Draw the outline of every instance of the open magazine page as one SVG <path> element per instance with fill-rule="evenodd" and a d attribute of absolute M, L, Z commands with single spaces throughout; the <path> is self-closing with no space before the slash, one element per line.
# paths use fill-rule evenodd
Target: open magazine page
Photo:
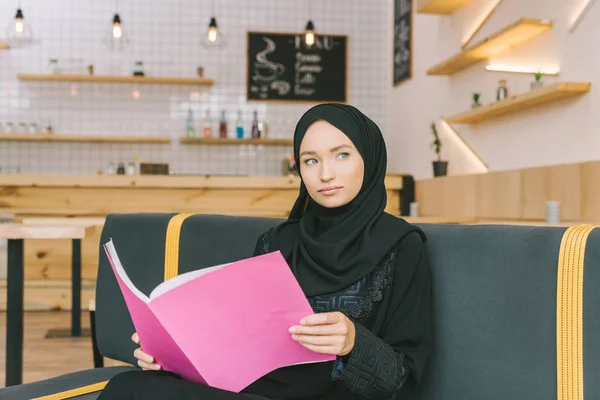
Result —
<path fill-rule="evenodd" d="M 173 334 L 162 324 L 149 306 L 148 298 L 142 294 L 135 292 L 133 285 L 127 276 L 120 262 L 112 241 L 104 246 L 105 252 L 111 265 L 126 304 L 134 326 L 139 335 L 143 348 L 148 354 L 152 354 L 158 364 L 165 370 L 174 372 L 188 380 L 200 383 L 206 383 L 205 379 L 193 364 L 186 353 L 173 338 Z M 177 308 L 178 304 L 172 304 L 172 307 Z"/>
<path fill-rule="evenodd" d="M 113 243 L 112 238 L 103 246 L 108 253 L 109 259 L 113 268 L 118 275 L 126 286 L 130 289 L 133 294 L 146 303 L 150 301 L 149 297 L 139 290 L 133 283 L 128 276 L 121 263 Z"/>
<path fill-rule="evenodd" d="M 336 357 L 317 353 L 305 348 L 291 338 L 289 327 L 298 323 L 302 317 L 312 314 L 312 309 L 288 265 L 279 251 L 238 261 L 180 285 L 151 300 L 148 306 L 197 368 L 209 385 L 236 392 L 275 369 L 295 364 L 331 361 Z"/>
<path fill-rule="evenodd" d="M 188 282 L 195 279 L 199 277 L 215 271 L 228 265 L 230 263 L 206 268 L 199 270 L 192 271 L 179 275 L 159 284 L 150 294 L 149 298 L 153 299 L 184 283 Z"/>

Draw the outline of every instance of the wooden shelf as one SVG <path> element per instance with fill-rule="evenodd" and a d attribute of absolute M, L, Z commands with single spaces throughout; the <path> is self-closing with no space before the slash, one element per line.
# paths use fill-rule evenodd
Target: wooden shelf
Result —
<path fill-rule="evenodd" d="M 179 143 L 186 144 L 193 144 L 216 145 L 222 144 L 235 145 L 289 145 L 293 145 L 293 139 L 239 139 L 229 138 L 225 139 L 215 138 L 181 138 Z"/>
<path fill-rule="evenodd" d="M 540 35 L 548 30 L 552 27 L 552 22 L 547 20 L 527 18 L 522 18 L 498 32 L 469 47 L 465 48 L 462 52 L 435 66 L 428 70 L 428 75 L 451 75 L 477 62 L 499 54 L 511 48 L 522 44 Z"/>
<path fill-rule="evenodd" d="M 530 108 L 554 101 L 574 96 L 580 95 L 589 91 L 591 87 L 591 83 L 559 83 L 536 89 L 530 92 L 511 97 L 501 101 L 481 106 L 481 107 L 446 118 L 447 123 L 454 123 L 467 124 L 476 123 L 510 113 Z"/>
<path fill-rule="evenodd" d="M 148 76 L 144 77 L 128 76 L 109 76 L 75 75 L 49 74 L 17 74 L 18 79 L 22 81 L 39 81 L 62 82 L 81 82 L 104 83 L 129 83 L 152 84 L 192 85 L 200 85 L 209 86 L 214 84 L 214 80 L 206 78 L 187 78 L 165 77 L 154 77 Z"/>
<path fill-rule="evenodd" d="M 54 134 L 50 135 L 44 134 L 0 134 L 0 141 L 20 141 L 43 142 L 61 142 L 84 143 L 126 143 L 149 144 L 169 144 L 171 140 L 171 137 L 144 136 L 114 136 L 92 135 L 62 135 Z"/>
<path fill-rule="evenodd" d="M 7 42 L 3 41 L 0 40 L 0 50 L 7 50 L 11 47 L 10 46 Z"/>
<path fill-rule="evenodd" d="M 469 0 L 418 0 L 417 5 L 417 12 L 424 14 L 451 14 L 466 4 Z"/>

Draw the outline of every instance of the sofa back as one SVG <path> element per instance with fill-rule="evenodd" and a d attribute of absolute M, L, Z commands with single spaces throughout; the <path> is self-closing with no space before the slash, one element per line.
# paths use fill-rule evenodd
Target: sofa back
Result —
<path fill-rule="evenodd" d="M 600 285 L 600 229 L 587 232 L 547 227 L 439 225 L 424 224 L 433 285 L 434 352 L 416 398 L 423 400 L 443 399 L 456 400 L 497 398 L 539 400 L 557 399 L 557 390 L 574 394 L 579 388 L 576 377 L 578 373 L 585 378 L 580 390 L 589 395 L 600 392 L 600 293 L 594 288 Z M 281 221 L 275 219 L 205 215 L 188 217 L 181 225 L 179 247 L 179 273 L 232 261 L 251 256 L 259 235 Z M 135 285 L 148 295 L 164 278 L 166 231 L 175 214 L 124 214 L 108 216 L 102 233 L 101 244 L 113 238 L 123 264 Z M 112 271 L 102 250 L 99 266 L 97 288 L 97 334 L 100 351 L 104 356 L 132 363 L 135 346 L 130 339 L 134 329 Z M 580 331 L 582 339 L 579 350 L 576 342 Z M 560 269 L 558 261 L 565 261 Z"/>

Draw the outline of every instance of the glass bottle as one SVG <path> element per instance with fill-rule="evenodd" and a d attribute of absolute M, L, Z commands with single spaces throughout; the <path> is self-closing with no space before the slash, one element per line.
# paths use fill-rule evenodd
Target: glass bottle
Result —
<path fill-rule="evenodd" d="M 118 164 L 117 171 L 117 175 L 125 175 L 125 166 L 124 162 L 119 162 Z"/>
<path fill-rule="evenodd" d="M 253 139 L 259 138 L 260 134 L 259 133 L 259 124 L 257 115 L 257 111 L 255 109 L 254 113 L 252 125 L 251 135 Z"/>
<path fill-rule="evenodd" d="M 194 123 L 193 112 L 191 108 L 188 109 L 188 114 L 186 124 L 186 137 L 195 137 L 196 132 L 195 131 Z"/>
<path fill-rule="evenodd" d="M 243 139 L 244 137 L 244 131 L 242 115 L 242 111 L 240 110 L 238 110 L 238 117 L 236 125 L 236 134 L 238 139 Z"/>
<path fill-rule="evenodd" d="M 204 126 L 203 133 L 204 138 L 212 138 L 213 134 L 212 129 L 212 123 L 211 121 L 209 109 L 207 109 L 206 112 L 206 117 L 204 122 Z"/>
<path fill-rule="evenodd" d="M 227 138 L 227 132 L 228 134 L 227 127 L 227 123 L 226 119 L 225 110 L 221 110 L 221 118 L 219 126 L 219 137 L 222 138 Z"/>

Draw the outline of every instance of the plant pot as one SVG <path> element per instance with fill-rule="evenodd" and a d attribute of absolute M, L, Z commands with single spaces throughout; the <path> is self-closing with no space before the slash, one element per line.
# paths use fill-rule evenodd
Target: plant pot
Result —
<path fill-rule="evenodd" d="M 535 82 L 531 82 L 530 87 L 531 90 L 539 89 L 539 88 L 543 87 L 543 82 L 541 81 L 533 81 Z"/>
<path fill-rule="evenodd" d="M 475 109 L 481 106 L 482 104 L 478 102 L 474 102 L 473 104 L 472 102 L 471 108 L 474 109 Z"/>
<path fill-rule="evenodd" d="M 448 161 L 434 161 L 433 163 L 432 161 L 433 167 L 434 177 L 445 176 L 447 175 L 448 163 Z"/>

